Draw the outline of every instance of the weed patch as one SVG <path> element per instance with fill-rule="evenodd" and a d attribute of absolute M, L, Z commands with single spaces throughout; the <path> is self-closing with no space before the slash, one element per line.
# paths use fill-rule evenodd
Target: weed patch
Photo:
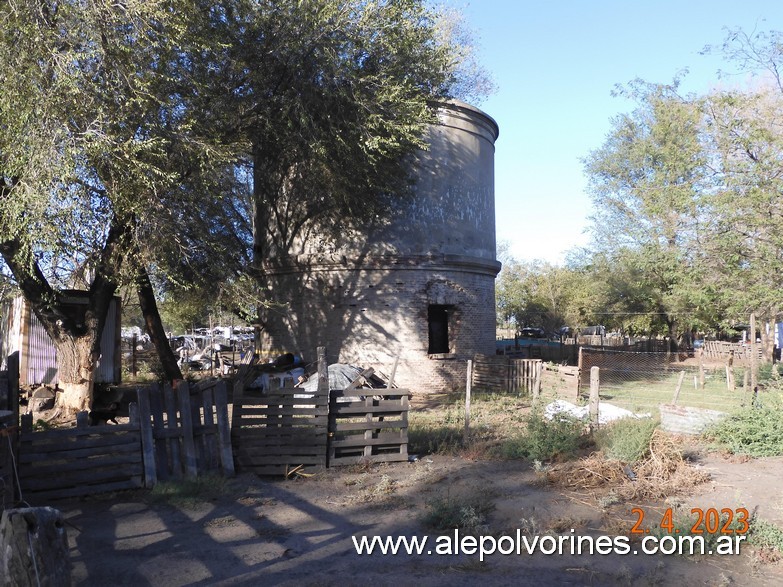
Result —
<path fill-rule="evenodd" d="M 759 548 L 761 552 L 761 559 L 767 562 L 774 562 L 779 560 L 783 554 L 783 530 L 773 523 L 754 517 L 751 521 L 748 536 L 749 543 Z"/>
<path fill-rule="evenodd" d="M 594 435 L 596 447 L 604 453 L 607 458 L 629 463 L 636 463 L 649 454 L 650 444 L 657 422 L 650 419 L 623 418 L 599 429 Z"/>
<path fill-rule="evenodd" d="M 514 436 L 502 442 L 499 448 L 500 456 L 507 459 L 527 458 L 538 461 L 548 461 L 558 458 L 564 459 L 573 458 L 585 439 L 583 434 L 584 424 L 581 420 L 568 416 L 560 417 L 550 420 L 543 418 L 539 412 L 531 412 L 525 419 L 525 432 Z"/>
<path fill-rule="evenodd" d="M 783 455 L 783 413 L 778 401 L 773 402 L 768 401 L 766 406 L 758 407 L 748 407 L 732 415 L 712 426 L 703 433 L 703 437 L 707 440 L 716 442 L 734 454 L 744 454 L 758 457 Z"/>
<path fill-rule="evenodd" d="M 449 496 L 435 498 L 427 504 L 428 511 L 424 518 L 424 523 L 435 530 L 442 531 L 457 529 L 463 530 L 467 533 L 479 533 L 486 530 L 486 517 L 494 508 L 494 504 L 483 495 L 476 494 L 465 497 L 455 497 Z"/>

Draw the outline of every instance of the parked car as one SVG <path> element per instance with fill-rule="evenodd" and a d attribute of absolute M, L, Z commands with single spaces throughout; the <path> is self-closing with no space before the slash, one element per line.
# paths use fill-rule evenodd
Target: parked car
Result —
<path fill-rule="evenodd" d="M 521 330 L 520 334 L 520 338 L 546 338 L 546 334 L 544 328 L 530 327 L 526 327 Z"/>

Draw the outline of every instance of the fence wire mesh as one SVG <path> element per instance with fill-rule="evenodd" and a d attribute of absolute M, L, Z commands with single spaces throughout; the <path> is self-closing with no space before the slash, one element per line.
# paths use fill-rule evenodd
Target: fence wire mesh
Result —
<path fill-rule="evenodd" d="M 599 367 L 600 399 L 632 411 L 658 414 L 658 405 L 672 403 L 675 392 L 682 376 L 677 405 L 731 412 L 735 411 L 752 400 L 752 393 L 745 387 L 747 366 L 734 366 L 730 373 L 726 364 L 716 364 L 700 366 L 697 359 L 684 357 L 676 353 L 646 352 L 634 352 L 583 348 L 580 375 L 580 396 L 589 396 L 591 367 Z M 734 386 L 729 385 L 733 374 Z"/>

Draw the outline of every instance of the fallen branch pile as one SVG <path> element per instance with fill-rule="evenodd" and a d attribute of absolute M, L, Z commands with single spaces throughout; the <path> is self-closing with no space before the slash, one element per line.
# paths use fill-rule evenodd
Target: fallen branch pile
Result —
<path fill-rule="evenodd" d="M 684 491 L 709 480 L 710 476 L 707 472 L 691 466 L 684 458 L 675 441 L 663 432 L 656 430 L 651 439 L 648 453 L 640 460 L 632 464 L 606 458 L 602 453 L 595 453 L 578 461 L 555 464 L 546 473 L 546 482 L 557 486 L 574 490 L 584 490 L 602 488 L 610 489 L 619 497 L 626 500 L 635 499 L 661 499 Z"/>

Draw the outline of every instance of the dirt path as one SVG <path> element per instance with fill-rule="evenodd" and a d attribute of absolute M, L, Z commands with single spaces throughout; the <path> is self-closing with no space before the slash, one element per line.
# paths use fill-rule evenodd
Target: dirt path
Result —
<path fill-rule="evenodd" d="M 478 496 L 494 504 L 481 534 L 553 533 L 597 536 L 623 527 L 631 519 L 630 508 L 643 507 L 649 512 L 662 511 L 668 504 L 617 504 L 602 509 L 599 494 L 565 492 L 542 486 L 538 475 L 524 461 L 480 462 L 436 456 L 409 463 L 358 469 L 331 469 L 311 478 L 286 481 L 264 481 L 250 475 L 232 480 L 223 494 L 211 501 L 186 504 L 150 502 L 141 491 L 57 504 L 67 519 L 75 585 L 183 586 L 188 585 L 462 585 L 515 585 L 531 580 L 540 585 L 783 585 L 783 569 L 776 564 L 761 563 L 753 548 L 744 547 L 741 556 L 585 555 L 493 555 L 481 563 L 476 555 L 356 555 L 352 536 L 426 536 L 434 542 L 436 533 L 424 526 L 423 517 L 437 499 L 459 499 Z M 783 524 L 783 499 L 779 490 L 783 458 L 733 462 L 714 455 L 697 455 L 697 465 L 711 472 L 712 481 L 698 488 L 698 494 L 678 498 L 681 507 L 754 507 L 766 519 Z"/>

